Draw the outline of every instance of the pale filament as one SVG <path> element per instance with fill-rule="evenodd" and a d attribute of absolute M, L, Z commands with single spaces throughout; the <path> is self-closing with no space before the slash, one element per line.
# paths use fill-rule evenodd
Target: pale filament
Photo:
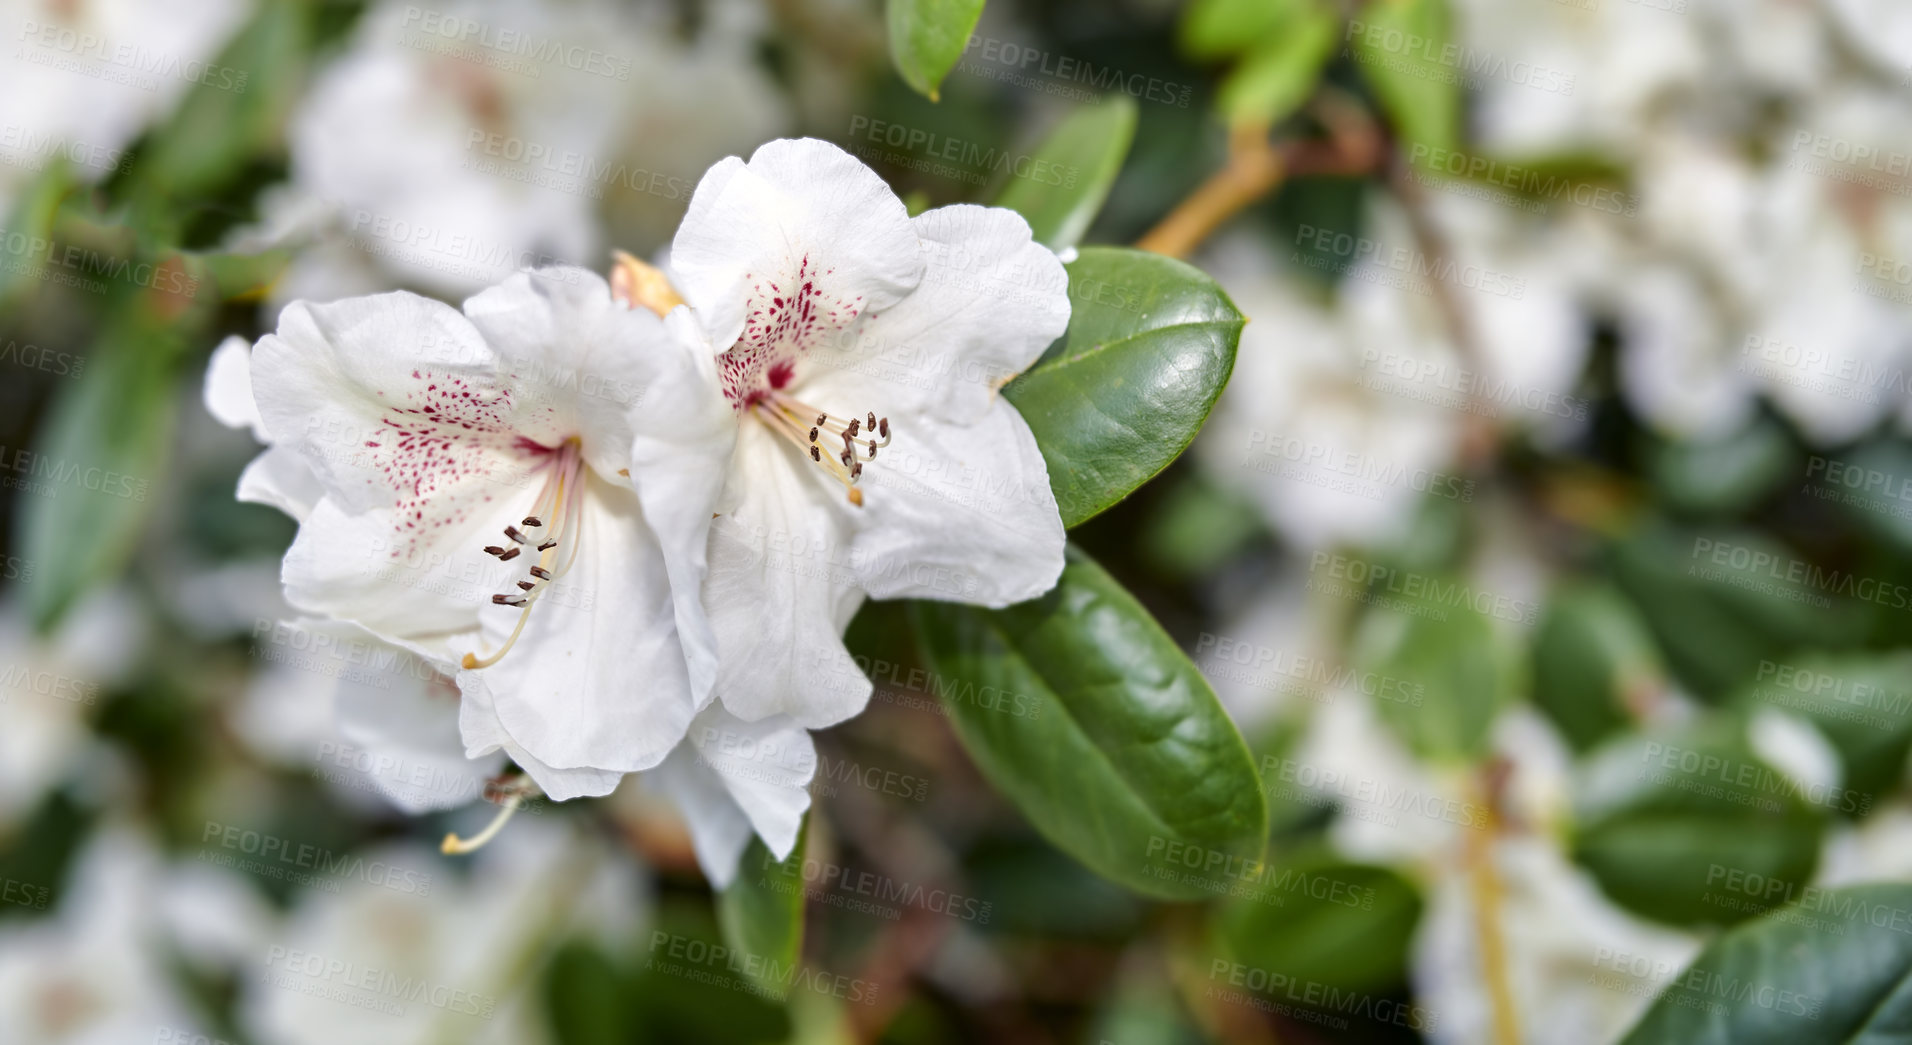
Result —
<path fill-rule="evenodd" d="M 582 499 L 582 457 L 577 439 L 569 439 L 560 447 L 544 486 L 532 509 L 519 526 L 508 526 L 503 530 L 510 544 L 486 547 L 485 551 L 502 561 L 511 561 L 528 547 L 538 553 L 537 563 L 527 569 L 527 579 L 516 582 L 516 591 L 492 596 L 492 604 L 521 607 L 521 614 L 509 638 L 496 651 L 483 658 L 467 652 L 460 663 L 464 669 L 481 669 L 497 663 L 520 638 L 536 600 L 570 569 L 577 557 Z"/>
<path fill-rule="evenodd" d="M 751 405 L 771 430 L 788 439 L 829 474 L 845 486 L 850 502 L 860 507 L 863 493 L 857 486 L 865 460 L 874 460 L 878 450 L 891 442 L 888 417 L 878 418 L 872 411 L 863 418 L 838 418 L 783 393 L 772 390 L 763 395 Z"/>

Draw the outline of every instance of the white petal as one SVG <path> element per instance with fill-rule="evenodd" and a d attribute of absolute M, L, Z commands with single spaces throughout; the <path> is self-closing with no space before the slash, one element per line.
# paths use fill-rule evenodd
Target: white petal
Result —
<path fill-rule="evenodd" d="M 1033 363 L 1065 330 L 1071 313 L 1067 275 L 1056 255 L 1032 239 L 1027 222 L 1012 210 L 957 204 L 922 213 L 911 224 L 925 251 L 926 267 L 918 287 L 891 310 L 869 318 L 853 343 L 840 340 L 808 355 L 798 371 L 796 395 L 826 410 L 870 410 L 891 415 L 925 408 L 950 421 L 969 421 L 981 415 L 995 398 L 997 388 Z M 812 385 L 863 387 L 837 395 L 810 391 Z"/>
<path fill-rule="evenodd" d="M 674 284 L 697 314 L 715 346 L 726 348 L 738 339 L 757 303 L 810 298 L 818 315 L 833 311 L 855 314 L 891 307 L 920 280 L 924 264 L 905 207 L 879 176 L 838 146 L 812 139 L 774 141 L 761 146 L 746 165 L 731 157 L 712 167 L 700 183 L 672 245 L 671 262 Z"/>
<path fill-rule="evenodd" d="M 426 643 L 430 637 L 467 632 L 477 627 L 480 607 L 522 573 L 483 554 L 481 534 L 496 534 L 492 524 L 516 519 L 502 514 L 488 523 L 482 518 L 423 550 L 413 551 L 394 545 L 390 513 L 345 514 L 329 496 L 315 505 L 303 521 L 281 568 L 287 601 L 301 610 L 357 624 L 389 642 Z M 453 660 L 453 652 L 436 644 L 425 647 L 430 657 Z"/>
<path fill-rule="evenodd" d="M 414 814 L 465 805 L 482 797 L 486 780 L 501 770 L 503 758 L 495 754 L 477 759 L 467 758 L 459 730 L 459 693 L 450 680 L 424 661 L 393 647 L 389 654 L 363 672 L 340 677 L 336 708 L 340 734 L 366 756 L 363 763 L 352 757 L 350 766 L 363 772 L 377 790 L 405 812 Z"/>
<path fill-rule="evenodd" d="M 781 713 L 810 728 L 820 728 L 859 713 L 867 702 L 872 686 L 843 647 L 841 636 L 864 597 L 849 559 L 847 505 L 842 487 L 759 423 L 741 425 L 733 472 L 735 511 L 712 524 L 709 573 L 704 592 L 721 657 L 717 692 L 728 711 L 750 721 Z"/>
<path fill-rule="evenodd" d="M 251 343 L 234 334 L 225 338 L 215 350 L 209 361 L 204 383 L 203 398 L 208 412 L 218 421 L 230 428 L 247 428 L 261 443 L 268 440 L 253 398 L 251 382 Z"/>
<path fill-rule="evenodd" d="M 469 758 L 477 759 L 502 751 L 537 783 L 545 796 L 555 801 L 564 801 L 581 797 L 600 797 L 611 793 L 622 779 L 622 773 L 597 769 L 565 769 L 549 766 L 532 756 L 509 735 L 498 718 L 489 689 L 481 685 L 465 685 L 461 679 L 461 699 L 459 703 L 459 726 Z"/>
<path fill-rule="evenodd" d="M 535 413 L 542 404 L 518 404 L 500 359 L 465 317 L 444 305 L 403 291 L 316 305 L 297 301 L 282 311 L 277 332 L 261 339 L 252 358 L 254 398 L 274 442 L 297 449 L 329 493 L 350 511 L 388 510 L 407 518 L 416 510 L 429 509 L 425 525 L 461 516 L 498 485 L 523 475 L 537 461 L 519 440 L 520 412 Z"/>
<path fill-rule="evenodd" d="M 716 776 L 697 764 L 694 750 L 686 743 L 643 778 L 671 799 L 678 808 L 689 832 L 700 867 L 713 888 L 720 891 L 728 888 L 734 880 L 739 862 L 752 834 L 750 821 Z"/>
<path fill-rule="evenodd" d="M 892 426 L 893 443 L 864 467 L 864 507 L 850 516 L 855 530 L 850 555 L 860 586 L 874 598 L 927 598 L 1000 607 L 1033 598 L 1053 587 L 1063 567 L 1064 532 L 1042 458 L 1027 424 L 1007 401 L 999 399 L 971 425 L 950 424 L 924 414 Z"/>
<path fill-rule="evenodd" d="M 697 710 L 675 622 L 675 610 L 662 553 L 641 514 L 634 492 L 587 473 L 574 561 L 531 606 L 515 646 L 493 665 L 459 672 L 461 691 L 488 690 L 500 722 L 516 743 L 537 760 L 553 767 L 630 772 L 654 767 L 679 743 Z M 503 646 L 522 616 L 517 608 L 486 605 L 482 611 L 482 642 L 473 652 L 483 658 Z"/>
<path fill-rule="evenodd" d="M 662 322 L 650 312 L 628 310 L 612 300 L 606 281 L 594 273 L 570 266 L 517 273 L 465 301 L 464 312 L 511 379 L 519 434 L 549 446 L 573 435 L 581 435 L 586 461 L 603 476 L 615 476 L 630 465 L 627 408 L 645 396 L 654 357 L 668 351 Z"/>
<path fill-rule="evenodd" d="M 622 472 L 636 489 L 645 519 L 662 546 L 692 684 L 700 705 L 707 699 L 716 674 L 715 640 L 700 602 L 710 522 L 735 434 L 735 417 L 718 389 L 715 362 L 701 338 L 688 343 L 670 326 L 646 309 L 629 310 L 613 301 L 604 280 L 582 269 L 553 269 L 521 274 L 467 301 L 464 311 L 532 392 L 552 400 L 553 441 L 570 431 L 581 432 L 586 459 L 599 475 L 617 483 Z"/>
<path fill-rule="evenodd" d="M 746 815 L 752 826 L 778 860 L 787 857 L 796 843 L 804 813 L 810 805 L 808 786 L 819 763 L 809 732 L 781 715 L 746 723 L 718 705 L 711 706 L 694 721 L 687 738 L 694 753 L 696 768 L 715 777 Z"/>
<path fill-rule="evenodd" d="M 317 477 L 295 450 L 281 446 L 272 446 L 254 459 L 241 474 L 236 495 L 239 501 L 263 504 L 277 508 L 302 524 L 325 493 Z"/>

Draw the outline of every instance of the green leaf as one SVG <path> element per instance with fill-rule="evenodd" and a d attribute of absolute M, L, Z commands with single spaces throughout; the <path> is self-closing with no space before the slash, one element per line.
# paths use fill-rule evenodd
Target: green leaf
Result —
<path fill-rule="evenodd" d="M 1912 935 L 1904 931 L 1912 913 L 1912 885 L 1879 883 L 1806 894 L 1796 906 L 1738 927 L 1714 940 L 1687 969 L 1673 977 L 1645 1015 L 1623 1041 L 1623 1045 L 1802 1045 L 1903 1042 L 1912 1032 Z"/>
<path fill-rule="evenodd" d="M 1741 708 L 1771 707 L 1808 718 L 1840 754 L 1845 771 L 1842 787 L 1827 801 L 1838 812 L 1861 815 L 1869 812 L 1874 798 L 1894 791 L 1903 776 L 1908 752 L 1912 752 L 1912 654 L 1902 652 L 1888 655 L 1838 655 L 1815 653 L 1787 661 L 1762 660 L 1752 683 L 1737 696 Z"/>
<path fill-rule="evenodd" d="M 1432 760 L 1471 761 L 1485 753 L 1490 723 L 1511 694 L 1511 664 L 1489 618 L 1462 606 L 1435 607 L 1377 606 L 1364 615 L 1352 650 L 1364 669 L 1394 683 L 1393 690 L 1406 698 L 1374 701 L 1380 715 L 1417 754 Z"/>
<path fill-rule="evenodd" d="M 1312 96 L 1326 61 L 1334 52 L 1340 20 L 1332 10 L 1319 8 L 1304 10 L 1287 26 L 1249 53 L 1221 84 L 1218 105 L 1231 121 L 1270 126 L 1290 115 Z"/>
<path fill-rule="evenodd" d="M 253 19 L 241 29 L 191 89 L 170 121 L 154 134 L 152 149 L 143 161 L 137 181 L 158 186 L 175 195 L 205 192 L 218 188 L 255 154 L 280 147 L 285 122 L 303 81 L 312 27 L 309 0 L 277 0 L 259 5 Z"/>
<path fill-rule="evenodd" d="M 1118 93 L 1105 104 L 1082 107 L 1065 119 L 1034 154 L 1031 171 L 1042 176 L 1013 177 L 995 200 L 995 205 L 1016 210 L 1028 221 L 1037 240 L 1055 251 L 1074 246 L 1088 229 L 1103 204 L 1129 150 L 1135 130 L 1137 107 L 1133 97 Z"/>
<path fill-rule="evenodd" d="M 1461 100 L 1458 69 L 1440 61 L 1443 51 L 1452 41 L 1452 17 L 1447 0 L 1371 0 L 1348 29 L 1355 59 L 1399 137 L 1406 142 L 1436 148 L 1453 148 L 1458 140 Z"/>
<path fill-rule="evenodd" d="M 1041 449 L 1064 525 L 1073 527 L 1113 505 L 1169 465 L 1196 436 L 1231 373 L 1243 318 L 1219 286 L 1193 266 L 1158 255 L 1122 248 L 1086 247 L 1068 267 L 1072 312 L 1067 330 L 1036 363 L 1003 390 L 1030 426 Z"/>
<path fill-rule="evenodd" d="M 1172 899 L 1194 899 L 1226 891 L 1237 880 L 1229 875 L 1258 860 L 1267 831 L 1267 813 L 1249 751 L 1202 675 L 1140 604 L 1094 562 L 1072 547 L 1058 586 L 1041 598 L 996 612 L 947 603 L 914 603 L 919 638 L 956 731 L 982 771 L 1055 844 L 1098 873 L 1141 893 Z M 1003 712 L 1004 702 L 962 699 L 966 693 L 990 690 L 1033 698 L 1040 712 L 1025 718 Z"/>
<path fill-rule="evenodd" d="M 5 229 L 9 236 L 21 236 L 29 246 L 23 256 L 16 252 L 8 264 L 0 267 L 0 306 L 5 306 L 7 311 L 37 291 L 55 240 L 54 225 L 62 203 L 75 188 L 74 175 L 63 158 L 56 158 L 21 191 L 7 215 Z M 34 243 L 46 244 L 35 249 Z"/>
<path fill-rule="evenodd" d="M 1912 485 L 1912 447 L 1900 439 L 1881 439 L 1860 446 L 1836 459 L 1815 455 L 1806 464 L 1802 494 L 1839 505 L 1847 515 L 1865 529 L 1887 541 L 1899 552 L 1912 552 Z"/>
<path fill-rule="evenodd" d="M 1824 823 L 1823 810 L 1803 802 L 1796 784 L 1757 756 L 1745 741 L 1743 723 L 1734 717 L 1716 715 L 1681 729 L 1628 737 L 1594 753 L 1577 782 L 1574 858 L 1591 872 L 1611 899 L 1640 914 L 1675 925 L 1730 924 L 1762 911 L 1781 897 L 1736 890 L 1731 884 L 1753 874 L 1760 881 L 1804 886 L 1815 866 Z"/>
<path fill-rule="evenodd" d="M 199 325 L 172 314 L 170 304 L 126 295 L 89 352 L 89 367 L 83 379 L 68 383 L 57 394 L 33 446 L 34 487 L 17 497 L 24 557 L 34 564 L 37 578 L 22 591 L 36 627 L 48 630 L 85 591 L 116 576 L 131 556 L 144 520 L 161 493 L 179 401 L 178 376 Z"/>
<path fill-rule="evenodd" d="M 1797 453 L 1780 423 L 1762 416 L 1737 433 L 1713 442 L 1669 441 L 1656 445 L 1649 454 L 1647 467 L 1655 486 L 1668 503 L 1687 510 L 1723 513 L 1745 511 L 1788 474 L 1798 475 Z"/>
<path fill-rule="evenodd" d="M 1568 584 L 1555 592 L 1534 643 L 1534 700 L 1559 727 L 1576 751 L 1585 751 L 1626 728 L 1633 720 L 1632 701 L 1662 685 L 1657 654 L 1645 626 L 1630 605 L 1612 588 L 1599 582 Z"/>
<path fill-rule="evenodd" d="M 221 299 L 231 301 L 256 301 L 262 299 L 287 268 L 294 253 L 289 249 L 277 248 L 253 254 L 224 252 L 193 255 L 194 259 L 203 265 L 208 280 Z"/>
<path fill-rule="evenodd" d="M 556 1041 L 562 1045 L 616 1045 L 625 1040 L 625 1022 L 629 1019 L 626 976 L 608 957 L 594 947 L 570 941 L 559 948 L 545 967 L 541 980 L 544 1000 Z"/>
<path fill-rule="evenodd" d="M 1179 27 L 1179 37 L 1182 48 L 1194 59 L 1211 59 L 1228 57 L 1249 50 L 1316 7 L 1312 0 L 1195 0 L 1186 9 Z"/>
<path fill-rule="evenodd" d="M 1789 650 L 1812 644 L 1841 645 L 1860 632 L 1852 598 L 1830 594 L 1831 607 L 1811 605 L 1802 600 L 1826 594 L 1789 581 L 1783 576 L 1797 556 L 1760 533 L 1717 529 L 1689 530 L 1651 521 L 1610 549 L 1610 572 L 1651 629 L 1671 671 L 1697 696 L 1716 703 L 1754 678 L 1761 661 L 1783 658 Z M 1781 579 L 1771 579 L 1766 568 L 1734 568 L 1734 558 L 1749 564 L 1755 554 L 1781 566 Z"/>
<path fill-rule="evenodd" d="M 983 0 L 886 0 L 886 17 L 893 60 L 898 71 L 910 86 L 933 101 L 938 100 L 940 84 L 961 58 L 983 10 Z"/>
<path fill-rule="evenodd" d="M 1322 845 L 1267 863 L 1249 886 L 1261 894 L 1230 901 L 1216 910 L 1213 923 L 1219 939 L 1234 960 L 1289 977 L 1300 984 L 1320 984 L 1343 991 L 1370 992 L 1385 990 L 1406 980 L 1409 944 L 1424 906 L 1412 883 L 1388 868 L 1347 862 Z"/>
<path fill-rule="evenodd" d="M 717 916 L 726 943 L 734 952 L 762 959 L 745 965 L 747 973 L 767 990 L 780 991 L 788 986 L 788 974 L 800 960 L 804 921 L 804 895 L 801 870 L 808 820 L 788 858 L 780 863 L 755 835 L 740 860 L 736 878 L 717 898 Z"/>

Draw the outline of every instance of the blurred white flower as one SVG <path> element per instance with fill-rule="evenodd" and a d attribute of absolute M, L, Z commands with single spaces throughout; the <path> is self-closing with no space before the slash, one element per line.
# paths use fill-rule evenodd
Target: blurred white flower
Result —
<path fill-rule="evenodd" d="M 1199 459 L 1216 480 L 1249 496 L 1281 534 L 1305 549 L 1388 540 L 1402 532 L 1424 492 L 1447 481 L 1458 449 L 1462 418 L 1451 392 L 1417 377 L 1454 368 L 1431 301 L 1417 298 L 1396 274 L 1365 260 L 1351 264 L 1331 304 L 1318 303 L 1259 243 L 1244 237 L 1227 240 L 1204 263 L 1247 317 L 1232 377 L 1197 444 Z"/>
<path fill-rule="evenodd" d="M 1028 425 L 996 387 L 1031 364 L 1067 325 L 1069 304 L 1063 267 L 1013 211 L 957 204 L 909 218 L 902 203 L 875 173 L 834 145 L 806 138 L 767 143 L 747 162 L 730 157 L 707 172 L 672 246 L 669 278 L 688 306 L 671 313 L 673 323 L 688 318 L 718 363 L 717 380 L 700 393 L 730 407 L 737 447 L 723 473 L 722 521 L 712 527 L 705 598 L 721 654 L 717 691 L 729 712 L 749 721 L 783 713 L 804 727 L 823 727 L 860 712 L 871 690 L 844 647 L 841 634 L 864 597 L 944 599 L 1001 607 L 1051 588 L 1062 568 L 1064 536 L 1044 464 Z"/>
<path fill-rule="evenodd" d="M 1522 1041 L 1548 1045 L 1597 1045 L 1618 1040 L 1665 986 L 1674 980 L 1702 947 L 1699 938 L 1647 923 L 1622 911 L 1605 898 L 1589 874 L 1573 866 L 1550 839 L 1529 836 L 1500 839 L 1491 853 L 1499 884 L 1496 919 L 1504 950 L 1504 969 Z M 1484 979 L 1474 884 L 1461 872 L 1441 878 L 1433 887 L 1414 946 L 1411 974 L 1418 1003 L 1440 1016 L 1428 1035 L 1438 1045 L 1465 1045 L 1494 1039 L 1490 998 Z"/>
<path fill-rule="evenodd" d="M 1529 2 L 1525 0 L 1461 0 L 1456 6 L 1456 34 L 1463 51 L 1456 61 L 1468 84 L 1478 89 L 1472 121 L 1476 146 L 1488 155 L 1510 158 L 1600 150 L 1621 159 L 1653 107 L 1669 95 L 1704 84 L 1709 68 L 1697 19 L 1666 9 L 1674 2 Z"/>
<path fill-rule="evenodd" d="M 566 937 L 585 936 L 618 953 L 635 934 L 642 917 L 641 884 L 629 863 L 565 825 L 529 820 L 517 824 L 511 844 L 494 847 L 471 859 L 469 879 L 459 876 L 451 865 L 421 849 L 393 848 L 366 854 L 366 860 L 405 870 L 400 887 L 353 879 L 339 892 L 305 892 L 279 932 L 251 955 L 242 976 L 239 1011 L 242 1024 L 265 1045 L 313 1045 L 351 1042 L 366 1045 L 426 1045 L 444 1040 L 495 1045 L 535 1045 L 548 1040 L 536 978 L 525 974 Z"/>
<path fill-rule="evenodd" d="M 52 1045 L 106 1045 L 151 1041 L 165 1029 L 187 1039 L 208 1029 L 169 970 L 175 951 L 207 969 L 224 968 L 232 942 L 260 939 L 270 917 L 242 885 L 207 869 L 169 870 L 149 842 L 128 826 L 107 824 L 95 833 L 78 856 L 66 882 L 57 889 L 38 883 L 29 886 L 58 896 L 49 915 L 33 920 L 10 919 L 0 923 L 0 1041 Z"/>
<path fill-rule="evenodd" d="M 642 51 L 633 27 L 620 6 L 599 0 L 462 0 L 426 6 L 392 0 L 366 11 L 346 52 L 321 71 L 292 118 L 289 131 L 294 192 L 277 197 L 267 220 L 296 227 L 322 221 L 352 250 L 301 251 L 285 280 L 304 296 L 323 301 L 366 290 L 360 267 L 367 262 L 416 286 L 451 296 L 470 293 L 523 267 L 591 261 L 600 248 L 593 210 L 605 177 L 619 162 L 612 150 Z"/>
<path fill-rule="evenodd" d="M 108 588 L 81 601 L 50 638 L 35 636 L 17 608 L 0 606 L 0 836 L 66 779 L 92 738 L 88 721 L 103 701 L 103 687 L 122 680 L 142 650 L 146 624 L 141 609 L 127 592 Z"/>
<path fill-rule="evenodd" d="M 260 70 L 226 70 L 212 61 L 249 9 L 244 0 L 206 0 L 180 8 L 137 0 L 0 0 L 0 32 L 8 42 L 8 59 L 0 64 L 0 213 L 11 213 L 14 195 L 37 171 L 64 160 L 83 181 L 101 181 L 127 164 L 127 149 L 149 124 L 169 112 L 202 74 L 213 84 L 228 80 L 241 87 Z"/>

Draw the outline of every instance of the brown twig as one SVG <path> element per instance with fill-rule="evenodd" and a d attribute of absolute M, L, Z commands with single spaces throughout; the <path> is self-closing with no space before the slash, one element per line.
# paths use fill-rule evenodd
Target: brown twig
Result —
<path fill-rule="evenodd" d="M 1227 162 L 1136 243 L 1137 248 L 1178 258 L 1187 256 L 1234 215 L 1273 192 L 1290 176 L 1361 174 L 1373 169 L 1381 154 L 1381 137 L 1375 122 L 1358 103 L 1337 91 L 1323 91 L 1309 109 L 1329 132 L 1329 138 L 1291 141 L 1278 145 L 1271 141 L 1267 124 L 1241 122 L 1230 127 Z"/>

